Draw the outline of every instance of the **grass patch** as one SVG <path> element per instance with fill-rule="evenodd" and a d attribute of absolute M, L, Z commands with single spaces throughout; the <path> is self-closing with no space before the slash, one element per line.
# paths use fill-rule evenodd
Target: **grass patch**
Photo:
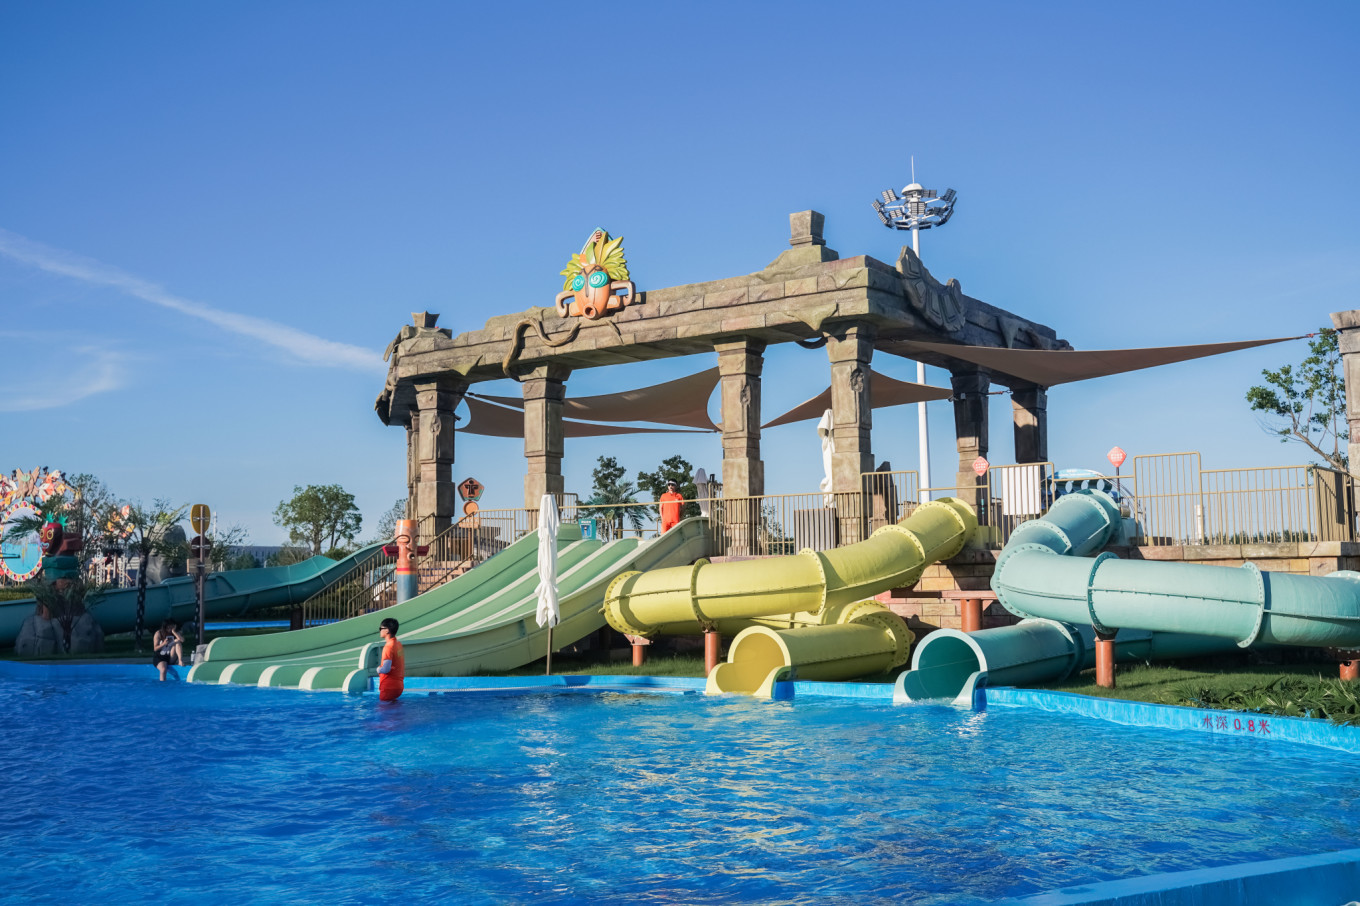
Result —
<path fill-rule="evenodd" d="M 705 677 L 703 656 L 679 654 L 648 658 L 642 667 L 634 667 L 630 660 L 607 660 L 603 658 L 584 656 L 567 656 L 555 654 L 553 660 L 553 673 L 559 675 L 657 676 L 662 677 Z M 485 672 L 486 676 L 543 676 L 545 671 L 544 661 L 540 660 L 523 667 L 501 672 Z"/>
<path fill-rule="evenodd" d="M 1360 684 L 1343 682 L 1334 676 L 1323 676 L 1320 664 L 1240 665 L 1222 668 L 1191 663 L 1179 665 L 1138 665 L 1119 668 L 1116 689 L 1104 689 L 1095 684 L 1093 671 L 1086 671 L 1068 680 L 1033 686 L 1094 697 L 1193 707 L 1254 712 L 1282 716 L 1325 718 L 1337 724 L 1360 725 Z"/>

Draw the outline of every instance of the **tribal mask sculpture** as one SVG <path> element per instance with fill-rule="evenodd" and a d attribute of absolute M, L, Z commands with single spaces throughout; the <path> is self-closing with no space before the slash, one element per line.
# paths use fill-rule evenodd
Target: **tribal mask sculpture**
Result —
<path fill-rule="evenodd" d="M 622 245 L 622 237 L 612 238 L 604 229 L 596 229 L 579 254 L 573 255 L 567 266 L 561 273 L 565 278 L 562 291 L 556 297 L 556 307 L 560 317 L 579 316 L 595 321 L 605 315 L 624 308 L 636 298 L 635 284 L 630 279 Z M 622 297 L 616 294 L 621 291 L 626 292 Z"/>

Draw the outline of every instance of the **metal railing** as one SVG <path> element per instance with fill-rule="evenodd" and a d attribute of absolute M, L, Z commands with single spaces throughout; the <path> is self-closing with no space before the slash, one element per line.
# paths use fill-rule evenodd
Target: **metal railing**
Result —
<path fill-rule="evenodd" d="M 496 519 L 487 524 L 480 513 L 463 517 L 440 529 L 440 520 L 428 516 L 418 522 L 415 543 L 427 546 L 427 554 L 415 558 L 419 590 L 423 592 L 441 584 L 482 562 L 505 547 L 510 542 L 500 540 L 501 526 Z M 396 603 L 395 556 L 380 551 L 339 577 L 301 604 L 303 626 L 318 625 L 390 607 Z"/>
<path fill-rule="evenodd" d="M 1003 546 L 1017 526 L 1042 514 L 1060 495 L 1088 486 L 1110 491 L 1135 525 L 1139 545 L 1217 545 L 1306 541 L 1353 541 L 1360 539 L 1354 482 L 1351 476 L 1319 465 L 1203 470 L 1196 451 L 1136 456 L 1131 471 L 1112 474 L 1059 472 L 1051 462 L 993 466 L 972 485 L 921 488 L 915 471 L 865 473 L 858 491 L 705 498 L 685 501 L 683 515 L 708 515 L 712 556 L 769 556 L 835 548 L 865 540 L 876 528 L 905 519 L 921 501 L 949 496 L 962 498 L 976 507 L 987 545 Z M 538 510 L 508 508 L 477 511 L 436 532 L 437 522 L 428 516 L 418 527 L 418 542 L 429 546 L 428 554 L 417 559 L 421 592 L 479 564 L 538 527 Z M 303 606 L 307 625 L 377 610 L 395 603 L 394 559 L 381 553 L 308 600 Z M 562 523 L 579 522 L 599 540 L 657 537 L 661 529 L 658 503 L 580 504 L 574 495 L 558 495 Z"/>

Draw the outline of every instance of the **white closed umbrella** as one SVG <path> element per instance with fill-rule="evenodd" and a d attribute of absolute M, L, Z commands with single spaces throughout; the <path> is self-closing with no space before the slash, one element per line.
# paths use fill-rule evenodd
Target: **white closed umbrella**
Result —
<path fill-rule="evenodd" d="M 820 483 L 820 489 L 824 494 L 824 507 L 830 507 L 834 504 L 831 494 L 833 483 L 832 473 L 833 469 L 834 440 L 832 436 L 832 425 L 833 419 L 832 410 L 826 409 L 817 425 L 817 432 L 820 438 L 824 477 Z"/>
<path fill-rule="evenodd" d="M 538 600 L 536 617 L 539 627 L 548 627 L 548 643 L 546 672 L 551 674 L 552 628 L 560 622 L 557 582 L 557 539 L 559 520 L 556 503 L 552 495 L 544 494 L 541 500 L 538 523 L 538 567 L 539 581 L 536 591 Z"/>

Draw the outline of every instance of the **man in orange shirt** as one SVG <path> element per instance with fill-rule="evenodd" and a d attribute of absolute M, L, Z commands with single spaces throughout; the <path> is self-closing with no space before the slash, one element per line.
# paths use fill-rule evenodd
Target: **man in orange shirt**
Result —
<path fill-rule="evenodd" d="M 678 486 L 676 480 L 667 480 L 667 491 L 660 496 L 661 529 L 663 533 L 676 525 L 680 520 L 683 497 L 678 492 Z"/>
<path fill-rule="evenodd" d="M 379 635 L 385 642 L 381 657 L 381 664 L 378 669 L 380 676 L 379 685 L 380 701 L 394 701 L 404 692 L 404 645 L 395 637 L 399 627 L 397 619 L 387 618 L 381 621 Z"/>

